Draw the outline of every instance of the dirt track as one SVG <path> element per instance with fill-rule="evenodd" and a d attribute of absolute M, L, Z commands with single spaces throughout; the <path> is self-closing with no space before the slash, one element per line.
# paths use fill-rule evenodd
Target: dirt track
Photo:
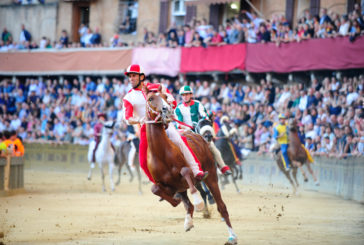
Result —
<path fill-rule="evenodd" d="M 228 236 L 226 226 L 220 219 L 215 204 L 212 208 L 212 219 L 202 219 L 202 213 L 195 213 L 194 220 L 195 227 L 188 233 L 184 232 L 183 225 L 185 212 L 182 204 L 175 209 L 165 202 L 158 202 L 158 198 L 150 192 L 150 185 L 143 185 L 144 194 L 138 196 L 136 182 L 129 183 L 125 175 L 114 193 L 101 193 L 101 178 L 97 173 L 90 182 L 86 180 L 87 173 L 79 173 L 26 170 L 25 175 L 26 193 L 9 197 L 0 197 L 0 232 L 4 232 L 5 237 L 1 241 L 6 244 L 159 244 L 207 244 L 224 244 Z M 289 190 L 269 187 L 244 186 L 239 182 L 243 193 L 237 194 L 231 185 L 223 192 L 223 197 L 228 208 L 234 229 L 238 236 L 240 244 L 364 244 L 364 209 L 363 205 L 328 195 L 312 192 L 303 192 L 298 196 L 291 196 Z"/>

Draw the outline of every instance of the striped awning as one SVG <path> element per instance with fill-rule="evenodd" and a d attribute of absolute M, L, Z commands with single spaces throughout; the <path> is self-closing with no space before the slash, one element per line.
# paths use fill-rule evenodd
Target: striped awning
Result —
<path fill-rule="evenodd" d="M 233 2 L 237 2 L 237 0 L 185 0 L 185 4 L 188 5 L 206 4 L 224 4 Z"/>

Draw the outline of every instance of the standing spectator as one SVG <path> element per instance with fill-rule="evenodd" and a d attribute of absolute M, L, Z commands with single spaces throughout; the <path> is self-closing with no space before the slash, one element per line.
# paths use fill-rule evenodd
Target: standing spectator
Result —
<path fill-rule="evenodd" d="M 350 26 L 350 22 L 347 15 L 343 15 L 341 18 L 340 23 L 341 24 L 339 30 L 339 35 L 344 36 L 348 35 Z"/>
<path fill-rule="evenodd" d="M 100 45 L 101 43 L 101 34 L 99 33 L 99 29 L 97 26 L 95 29 L 95 32 L 92 34 L 91 39 L 90 41 L 92 45 Z"/>
<path fill-rule="evenodd" d="M 85 47 L 85 39 L 88 33 L 88 27 L 84 24 L 82 23 L 79 29 L 80 41 L 82 47 Z"/>
<path fill-rule="evenodd" d="M 68 46 L 69 42 L 69 38 L 66 30 L 62 30 L 61 36 L 59 41 L 63 48 L 69 47 Z"/>
<path fill-rule="evenodd" d="M 10 45 L 8 44 L 12 43 L 13 39 L 12 41 L 12 36 L 10 32 L 6 29 L 8 28 L 4 28 L 4 29 L 2 33 L 2 41 L 3 41 L 5 45 Z"/>
<path fill-rule="evenodd" d="M 329 17 L 327 13 L 327 9 L 326 8 L 322 8 L 320 12 L 321 12 L 321 15 L 319 24 L 322 25 L 326 22 L 327 23 L 332 21 L 330 17 Z"/>
<path fill-rule="evenodd" d="M 24 44 L 26 42 L 30 42 L 32 37 L 31 36 L 30 32 L 25 29 L 25 25 L 23 23 L 21 27 L 22 30 L 20 34 L 19 42 L 20 44 Z"/>

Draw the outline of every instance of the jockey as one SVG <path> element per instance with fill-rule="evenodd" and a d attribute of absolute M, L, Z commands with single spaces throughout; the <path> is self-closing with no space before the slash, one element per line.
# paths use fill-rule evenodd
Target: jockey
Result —
<path fill-rule="evenodd" d="M 230 120 L 228 116 L 225 115 L 221 117 L 220 122 L 220 129 L 217 136 L 220 137 L 224 137 L 228 139 L 229 146 L 231 149 L 232 153 L 233 153 L 236 164 L 241 165 L 241 163 L 239 159 L 239 155 L 241 155 L 239 150 L 237 150 L 235 144 L 231 141 L 229 139 L 233 134 L 237 133 L 237 129 L 235 128 L 231 128 L 231 125 L 230 127 L 229 122 Z"/>
<path fill-rule="evenodd" d="M 273 130 L 273 138 L 277 140 L 281 147 L 282 155 L 283 156 L 282 159 L 284 165 L 287 171 L 290 169 L 290 163 L 287 151 L 288 149 L 288 131 L 286 123 L 286 118 L 284 114 L 280 114 L 278 118 L 279 118 L 279 123 Z"/>
<path fill-rule="evenodd" d="M 193 91 L 191 90 L 190 86 L 184 86 L 180 89 L 179 93 L 182 97 L 183 102 L 178 105 L 175 111 L 175 114 L 178 120 L 192 127 L 194 123 L 198 123 L 199 119 L 204 119 L 209 120 L 205 107 L 197 100 L 192 99 L 193 95 Z M 227 175 L 231 174 L 230 168 L 224 162 L 221 156 L 220 152 L 216 147 L 213 141 L 210 141 L 209 147 L 214 156 L 215 159 L 220 169 L 223 174 Z M 207 125 L 202 128 L 200 134 L 206 130 L 208 130 Z M 180 127 L 186 129 L 192 129 L 182 124 L 180 124 Z M 214 130 L 211 127 L 211 133 L 215 136 Z"/>
<path fill-rule="evenodd" d="M 97 115 L 98 121 L 94 127 L 94 139 L 96 143 L 96 144 L 93 151 L 91 167 L 95 165 L 95 159 L 96 151 L 101 140 L 101 136 L 103 125 L 103 124 L 106 120 L 106 114 L 102 113 L 100 113 Z"/>
<path fill-rule="evenodd" d="M 142 126 L 140 132 L 139 159 L 141 167 L 152 182 L 155 182 L 149 171 L 147 164 L 147 151 L 148 147 L 147 143 L 146 128 L 144 122 L 146 115 L 146 96 L 142 90 L 144 86 L 151 90 L 155 90 L 162 86 L 162 93 L 166 95 L 168 103 L 175 109 L 176 101 L 167 89 L 163 85 L 159 84 L 144 83 L 145 77 L 143 69 L 138 64 L 133 64 L 128 67 L 125 73 L 129 78 L 132 88 L 125 96 L 123 100 L 124 112 L 124 117 L 128 125 L 137 124 L 141 124 Z M 207 177 L 208 172 L 203 172 L 197 159 L 187 143 L 182 138 L 174 126 L 170 125 L 166 130 L 169 139 L 179 147 L 191 169 L 195 178 L 199 181 Z"/>

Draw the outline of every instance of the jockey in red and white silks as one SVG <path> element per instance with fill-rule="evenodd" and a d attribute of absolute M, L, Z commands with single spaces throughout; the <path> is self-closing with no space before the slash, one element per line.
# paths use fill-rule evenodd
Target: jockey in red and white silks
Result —
<path fill-rule="evenodd" d="M 145 75 L 143 71 L 139 65 L 130 65 L 125 73 L 128 76 L 133 88 L 126 95 L 123 100 L 124 114 L 124 118 L 128 124 L 141 124 L 139 152 L 139 158 L 141 167 L 152 182 L 154 182 L 153 178 L 147 167 L 147 150 L 148 148 L 146 132 L 146 127 L 144 123 L 146 116 L 146 96 L 142 90 L 143 86 L 147 86 L 150 89 L 157 89 L 158 85 L 149 83 L 144 83 Z M 191 169 L 195 178 L 201 180 L 207 176 L 207 172 L 204 173 L 201 168 L 200 163 L 188 145 L 186 139 L 183 139 L 174 126 L 175 125 L 170 124 L 166 131 L 167 135 L 171 141 L 179 147 Z M 175 108 L 177 103 L 171 94 L 162 84 L 158 86 L 162 86 L 162 91 L 167 97 L 168 103 Z"/>

